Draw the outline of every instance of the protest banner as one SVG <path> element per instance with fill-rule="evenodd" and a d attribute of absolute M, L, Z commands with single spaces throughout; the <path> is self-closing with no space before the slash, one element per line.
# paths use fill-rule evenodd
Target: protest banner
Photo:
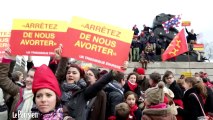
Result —
<path fill-rule="evenodd" d="M 40 20 L 22 19 L 15 19 L 13 22 L 10 43 L 11 50 L 11 54 L 16 55 L 24 55 L 43 56 L 49 56 L 54 55 L 54 49 L 59 46 L 59 44 L 64 42 L 65 40 L 66 42 L 66 35 L 68 24 L 68 23 L 64 21 L 48 20 Z"/>
<path fill-rule="evenodd" d="M 125 29 L 120 28 L 115 26 L 103 23 L 90 20 L 78 17 L 73 17 L 72 21 L 69 27 L 67 32 L 69 44 L 64 44 L 62 56 L 70 57 L 92 63 L 98 65 L 102 67 L 118 70 L 122 71 L 121 67 L 125 63 L 123 62 L 128 60 L 128 55 L 133 35 L 133 31 Z"/>
<path fill-rule="evenodd" d="M 2 30 L 0 30 L 0 62 L 5 52 L 5 50 L 8 46 L 11 33 L 10 31 Z"/>

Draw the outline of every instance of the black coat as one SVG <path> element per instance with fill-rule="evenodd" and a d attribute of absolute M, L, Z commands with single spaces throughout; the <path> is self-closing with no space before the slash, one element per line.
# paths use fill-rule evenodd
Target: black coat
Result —
<path fill-rule="evenodd" d="M 136 109 L 138 110 L 134 111 L 134 113 L 136 120 L 141 120 L 142 116 L 142 112 L 141 109 Z"/>
<path fill-rule="evenodd" d="M 183 120 L 197 120 L 197 117 L 202 116 L 203 116 L 203 113 L 199 103 L 195 96 L 190 93 L 195 93 L 198 97 L 202 106 L 204 106 L 203 101 L 200 95 L 199 96 L 197 91 L 199 91 L 195 88 L 190 88 L 192 89 L 187 90 L 184 95 L 182 100 L 183 100 L 184 109 L 178 108 L 178 114 L 182 116 L 183 118 Z"/>
<path fill-rule="evenodd" d="M 206 101 L 204 106 L 204 110 L 207 112 L 209 112 L 213 113 L 213 93 L 212 89 L 211 89 L 207 87 L 207 91 L 208 97 L 207 95 Z"/>
<path fill-rule="evenodd" d="M 187 28 L 185 29 L 188 35 L 187 38 L 187 43 L 190 43 L 191 40 L 197 40 L 197 35 L 195 33 L 193 34 L 190 32 L 188 32 Z"/>
<path fill-rule="evenodd" d="M 113 79 L 113 77 L 112 72 L 111 72 L 106 75 L 105 75 L 98 80 L 97 82 L 90 86 L 85 89 L 83 89 L 73 94 L 73 96 L 72 96 L 70 101 L 66 104 L 69 112 L 69 115 L 74 118 L 76 119 L 74 120 L 86 120 L 86 111 L 85 113 L 86 109 L 85 108 L 88 100 L 91 99 L 96 96 L 99 91 L 101 91 L 104 86 Z"/>
<path fill-rule="evenodd" d="M 138 35 L 139 31 L 139 29 L 138 28 L 133 28 L 134 34 L 134 35 Z"/>
<path fill-rule="evenodd" d="M 149 87 L 150 89 L 149 80 L 145 77 L 142 79 L 137 81 L 140 91 L 141 91 L 145 92 Z"/>
<path fill-rule="evenodd" d="M 181 89 L 176 82 L 175 80 L 169 87 L 169 88 L 174 94 L 174 98 L 172 99 L 182 99 L 183 97 L 183 93 Z"/>
<path fill-rule="evenodd" d="M 105 91 L 107 95 L 107 99 L 106 112 L 106 118 L 111 117 L 109 116 L 114 116 L 115 114 L 115 106 L 120 103 L 124 101 L 124 99 L 123 90 L 121 86 L 119 86 L 117 81 L 113 81 L 113 82 L 108 84 L 105 88 L 104 91 Z M 117 84 L 114 83 L 117 82 Z"/>

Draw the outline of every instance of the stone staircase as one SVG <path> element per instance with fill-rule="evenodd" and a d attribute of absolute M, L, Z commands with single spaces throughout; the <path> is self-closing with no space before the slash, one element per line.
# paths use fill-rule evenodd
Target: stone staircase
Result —
<path fill-rule="evenodd" d="M 147 75 L 151 73 L 156 71 L 162 75 L 164 74 L 166 70 L 168 70 L 172 71 L 175 75 L 176 79 L 184 72 L 191 72 L 193 76 L 195 72 L 199 72 L 202 71 L 208 73 L 210 80 L 212 80 L 213 82 L 213 63 L 209 62 L 158 62 L 152 63 L 152 62 L 148 64 L 148 69 L 147 67 L 146 73 Z M 141 67 L 141 64 L 138 62 L 130 62 L 126 71 L 124 72 L 127 74 L 131 72 L 132 72 L 135 67 Z"/>

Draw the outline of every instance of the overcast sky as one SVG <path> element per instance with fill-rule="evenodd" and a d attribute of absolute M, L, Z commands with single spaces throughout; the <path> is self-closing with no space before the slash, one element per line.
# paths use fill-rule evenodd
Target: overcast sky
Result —
<path fill-rule="evenodd" d="M 40 19 L 59 20 L 63 20 L 70 21 L 72 16 L 77 16 L 86 18 L 98 21 L 103 22 L 125 28 L 131 29 L 134 24 L 138 25 L 139 29 L 142 29 L 142 24 L 147 24 L 148 26 L 152 26 L 152 22 L 155 16 L 161 13 L 172 14 L 177 15 L 182 13 L 182 20 L 191 21 L 192 26 L 188 29 L 194 28 L 195 33 L 202 33 L 202 38 L 198 41 L 213 42 L 211 33 L 213 28 L 213 16 L 209 14 L 213 11 L 212 3 L 211 5 L 210 0 L 202 0 L 197 1 L 185 0 L 132 0 L 73 0 L 6 0 L 1 0 L 0 5 L 0 30 L 10 30 L 12 26 L 12 20 L 15 18 L 26 19 Z M 39 64 L 35 63 L 37 65 L 41 65 Z"/>

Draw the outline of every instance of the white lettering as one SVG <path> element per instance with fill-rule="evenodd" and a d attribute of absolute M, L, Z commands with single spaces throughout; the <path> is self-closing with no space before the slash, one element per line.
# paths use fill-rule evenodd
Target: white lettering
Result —
<path fill-rule="evenodd" d="M 38 113 L 26 113 L 19 110 L 18 109 L 17 113 L 13 112 L 12 114 L 12 118 L 17 118 L 22 119 L 20 118 L 25 119 L 27 118 L 28 119 L 34 118 L 38 118 Z"/>

